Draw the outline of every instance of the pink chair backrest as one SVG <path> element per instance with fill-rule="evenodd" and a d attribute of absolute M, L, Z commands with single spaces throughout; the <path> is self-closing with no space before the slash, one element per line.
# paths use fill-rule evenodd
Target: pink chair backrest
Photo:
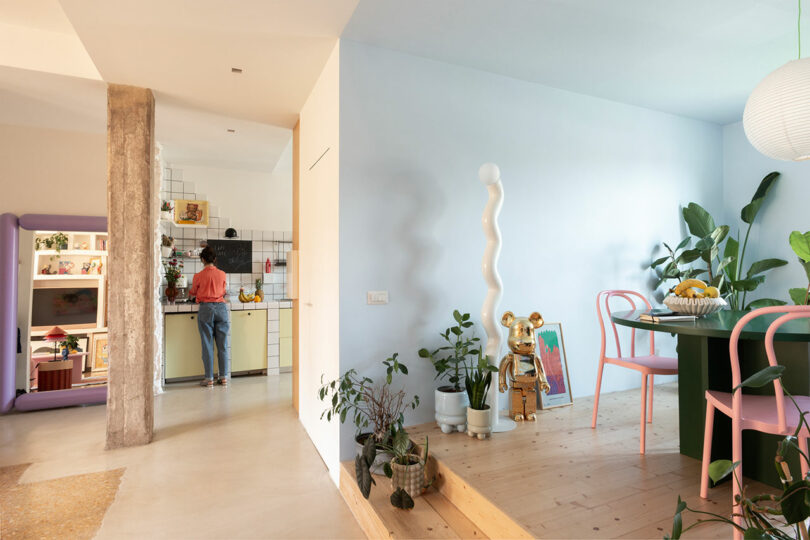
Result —
<path fill-rule="evenodd" d="M 600 324 L 601 338 L 601 350 L 600 355 L 603 359 L 606 354 L 606 334 L 602 303 L 604 306 L 604 310 L 613 332 L 616 346 L 617 356 L 622 358 L 621 346 L 618 331 L 615 324 L 611 319 L 610 299 L 614 297 L 618 297 L 628 301 L 632 310 L 643 309 L 651 309 L 651 305 L 647 299 L 639 293 L 631 290 L 606 290 L 598 293 L 596 301 L 597 312 Z M 636 331 L 634 327 L 631 332 L 631 357 L 636 357 L 635 351 Z M 654 355 L 654 333 L 650 332 L 650 355 Z"/>
<path fill-rule="evenodd" d="M 778 366 L 774 351 L 774 337 L 779 327 L 791 320 L 803 318 L 810 318 L 810 306 L 771 306 L 753 310 L 739 320 L 732 331 L 729 348 L 732 376 L 732 388 L 736 388 L 741 382 L 741 378 L 738 351 L 738 342 L 745 326 L 752 320 L 763 315 L 778 313 L 782 315 L 769 325 L 765 338 L 765 345 L 769 366 Z M 773 380 L 779 429 L 784 432 L 786 427 L 784 391 L 780 379 Z M 733 393 L 733 420 L 740 421 L 742 414 L 742 392 L 738 391 Z"/>

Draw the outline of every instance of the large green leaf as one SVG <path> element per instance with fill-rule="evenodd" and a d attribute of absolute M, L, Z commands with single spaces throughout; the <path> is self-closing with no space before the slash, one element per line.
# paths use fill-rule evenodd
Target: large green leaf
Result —
<path fill-rule="evenodd" d="M 690 249 L 683 251 L 675 261 L 679 264 L 687 264 L 692 262 L 698 259 L 701 255 L 700 250 L 696 249 Z"/>
<path fill-rule="evenodd" d="M 761 298 L 763 299 L 758 299 L 751 302 L 744 309 L 748 310 L 756 309 L 764 307 L 777 306 L 785 305 L 787 303 L 784 301 L 775 299 L 767 298 Z"/>
<path fill-rule="evenodd" d="M 406 510 L 412 509 L 414 506 L 414 502 L 410 495 L 401 487 L 395 490 L 390 497 L 390 502 L 394 507 Z"/>
<path fill-rule="evenodd" d="M 756 276 L 750 279 L 730 281 L 732 288 L 736 291 L 746 291 L 750 292 L 755 290 L 764 280 L 764 276 Z"/>
<path fill-rule="evenodd" d="M 754 221 L 769 191 L 781 173 L 777 172 L 771 172 L 763 178 L 750 203 L 743 208 L 741 212 L 741 218 L 745 223 L 750 224 Z"/>
<path fill-rule="evenodd" d="M 789 294 L 794 304 L 799 305 L 805 305 L 807 300 L 807 288 L 792 288 L 789 290 Z"/>
<path fill-rule="evenodd" d="M 799 480 L 786 488 L 780 504 L 785 520 L 790 524 L 801 522 L 810 516 L 810 506 L 808 506 L 805 496 L 810 487 L 810 483 L 806 480 Z"/>
<path fill-rule="evenodd" d="M 789 237 L 789 241 L 792 248 L 796 255 L 805 262 L 810 262 L 810 231 L 803 233 L 803 234 L 798 231 L 792 231 Z"/>
<path fill-rule="evenodd" d="M 736 466 L 731 460 L 717 460 L 712 462 L 709 467 L 709 476 L 715 484 L 730 474 Z"/>
<path fill-rule="evenodd" d="M 781 259 L 769 258 L 752 263 L 747 273 L 747 279 L 767 271 L 771 269 L 783 266 L 787 264 L 787 261 Z"/>
<path fill-rule="evenodd" d="M 362 455 L 357 455 L 355 461 L 355 468 L 357 484 L 364 498 L 368 499 L 373 481 L 369 467 Z"/>
<path fill-rule="evenodd" d="M 710 235 L 716 228 L 715 222 L 710 214 L 702 207 L 698 204 L 693 202 L 683 209 L 682 214 L 691 234 L 699 238 L 703 238 Z"/>
<path fill-rule="evenodd" d="M 682 517 L 682 513 L 687 507 L 686 503 L 681 500 L 679 495 L 678 498 L 675 515 L 674 514 L 672 532 L 669 538 L 673 540 L 680 539 L 682 532 L 683 524 Z"/>
<path fill-rule="evenodd" d="M 774 366 L 769 366 L 757 372 L 743 381 L 742 381 L 740 385 L 734 388 L 734 391 L 741 387 L 746 387 L 753 388 L 765 386 L 765 385 L 782 376 L 782 375 L 786 367 L 779 365 Z"/>
<path fill-rule="evenodd" d="M 724 258 L 733 258 L 736 262 L 728 266 L 725 270 L 726 275 L 728 276 L 729 280 L 736 280 L 738 276 L 737 275 L 736 260 L 738 256 L 739 248 L 739 243 L 735 238 L 729 237 L 725 245 L 723 255 Z"/>

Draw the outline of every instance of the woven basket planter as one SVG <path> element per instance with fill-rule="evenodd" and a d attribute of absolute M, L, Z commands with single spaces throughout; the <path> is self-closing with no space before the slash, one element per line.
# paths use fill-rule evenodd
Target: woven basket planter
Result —
<path fill-rule="evenodd" d="M 399 488 L 403 488 L 412 498 L 418 497 L 423 492 L 425 481 L 425 472 L 423 463 L 420 461 L 418 456 L 410 456 L 414 463 L 410 465 L 401 465 L 396 463 L 392 460 L 390 464 L 392 469 L 391 486 L 393 491 Z"/>

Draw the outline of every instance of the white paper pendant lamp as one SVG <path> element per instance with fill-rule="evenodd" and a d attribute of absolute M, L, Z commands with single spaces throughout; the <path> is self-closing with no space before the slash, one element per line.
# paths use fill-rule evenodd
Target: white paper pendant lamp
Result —
<path fill-rule="evenodd" d="M 743 124 L 746 135 L 751 143 L 759 152 L 774 159 L 798 161 L 810 159 L 810 57 L 789 62 L 766 76 L 757 86 L 748 98 L 743 115 Z"/>

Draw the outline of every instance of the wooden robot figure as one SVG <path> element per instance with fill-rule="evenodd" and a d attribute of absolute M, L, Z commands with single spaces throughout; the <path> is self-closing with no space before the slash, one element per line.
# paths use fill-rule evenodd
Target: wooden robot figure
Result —
<path fill-rule="evenodd" d="M 509 329 L 508 346 L 511 352 L 505 355 L 500 363 L 499 376 L 499 386 L 500 392 L 504 392 L 508 389 L 507 374 L 512 387 L 510 405 L 510 416 L 517 421 L 527 420 L 536 421 L 537 397 L 535 388 L 538 381 L 540 390 L 548 393 L 550 388 L 546 378 L 540 358 L 535 352 L 536 344 L 534 330 L 542 326 L 543 322 L 542 316 L 536 312 L 532 313 L 529 317 L 515 317 L 512 312 L 508 311 L 503 314 L 501 324 Z"/>

